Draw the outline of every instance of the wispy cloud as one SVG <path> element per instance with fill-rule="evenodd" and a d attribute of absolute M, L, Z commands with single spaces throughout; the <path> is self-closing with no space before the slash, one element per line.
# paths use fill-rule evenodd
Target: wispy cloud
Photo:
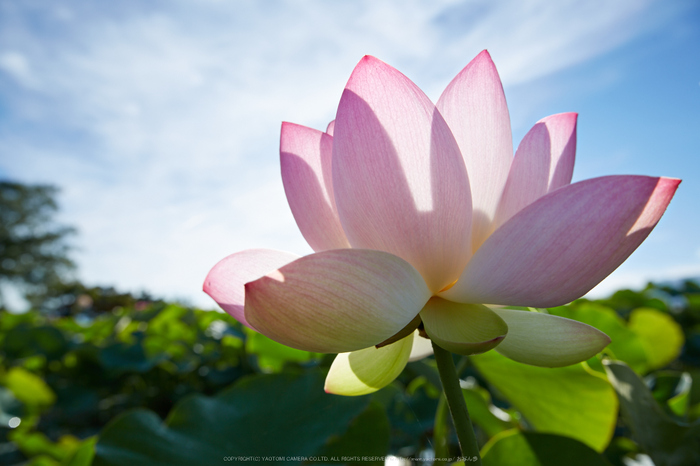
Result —
<path fill-rule="evenodd" d="M 436 98 L 452 76 L 483 48 L 491 49 L 506 86 L 524 85 L 595 57 L 667 23 L 680 13 L 685 4 L 633 0 L 613 2 L 545 1 L 515 2 L 408 1 L 404 2 L 174 1 L 101 3 L 36 0 L 24 2 L 0 1 L 0 171 L 20 180 L 50 182 L 63 187 L 64 218 L 80 229 L 79 263 L 85 280 L 207 302 L 198 292 L 203 277 L 216 260 L 241 248 L 264 246 L 308 253 L 288 210 L 279 178 L 278 157 L 279 124 L 283 119 L 321 128 L 332 118 L 345 80 L 362 54 L 373 54 L 399 68 Z"/>

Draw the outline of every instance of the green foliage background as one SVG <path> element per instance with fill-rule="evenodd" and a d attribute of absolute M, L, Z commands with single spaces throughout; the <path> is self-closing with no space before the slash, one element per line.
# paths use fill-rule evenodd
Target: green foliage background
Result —
<path fill-rule="evenodd" d="M 352 399 L 323 393 L 323 379 L 334 356 L 309 353 L 285 347 L 243 327 L 226 314 L 157 301 L 129 299 L 110 290 L 90 289 L 92 295 L 77 295 L 63 317 L 35 310 L 19 315 L 3 312 L 0 318 L 0 465 L 183 465 L 224 463 L 224 457 L 258 457 L 263 464 L 384 464 L 377 458 L 390 454 L 404 457 L 445 458 L 436 465 L 457 462 L 458 450 L 432 358 L 409 364 L 396 382 L 372 395 Z M 494 352 L 457 361 L 485 464 L 550 464 L 623 465 L 623 458 L 645 452 L 658 464 L 681 465 L 700 461 L 697 419 L 700 415 L 700 286 L 690 281 L 676 287 L 651 285 L 641 292 L 621 291 L 603 301 L 580 300 L 567 306 L 540 311 L 580 320 L 607 332 L 613 340 L 605 352 L 584 363 L 559 369 L 536 368 L 508 360 Z"/>
<path fill-rule="evenodd" d="M 56 188 L 0 182 L 0 284 L 15 284 L 34 307 L 24 315 L 7 313 L 0 295 L 0 465 L 89 466 L 181 466 L 245 462 L 261 464 L 382 464 L 389 454 L 411 459 L 413 464 L 470 464 L 474 458 L 461 458 L 433 358 L 410 363 L 396 381 L 374 394 L 361 397 L 342 397 L 323 393 L 324 378 L 335 356 L 294 351 L 242 326 L 224 313 L 202 310 L 100 287 L 89 287 L 70 279 L 72 267 L 67 240 L 73 229 L 54 224 Z M 649 286 L 641 291 L 624 290 L 600 301 L 582 300 L 553 309 L 522 309 L 526 312 L 545 312 L 585 322 L 608 334 L 613 342 L 600 354 L 583 363 L 556 369 L 539 368 L 511 361 L 494 351 L 456 361 L 485 466 L 619 466 L 643 452 L 658 466 L 700 465 L 700 285 L 689 281 L 676 286 Z"/>

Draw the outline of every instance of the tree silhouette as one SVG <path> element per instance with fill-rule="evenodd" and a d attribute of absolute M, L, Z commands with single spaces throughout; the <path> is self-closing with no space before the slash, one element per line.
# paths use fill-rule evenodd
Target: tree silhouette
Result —
<path fill-rule="evenodd" d="M 7 181 L 0 181 L 0 283 L 16 285 L 26 297 L 42 295 L 51 287 L 63 282 L 76 267 L 68 255 L 70 247 L 66 238 L 74 233 L 74 228 L 58 225 L 53 218 L 58 208 L 55 198 L 57 188 L 46 185 L 28 185 Z M 0 308 L 5 305 L 0 288 Z"/>

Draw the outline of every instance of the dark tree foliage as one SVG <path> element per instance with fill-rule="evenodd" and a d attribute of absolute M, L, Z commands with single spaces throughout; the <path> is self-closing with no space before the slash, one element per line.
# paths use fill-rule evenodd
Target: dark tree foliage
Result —
<path fill-rule="evenodd" d="M 75 266 L 68 256 L 69 246 L 67 242 L 68 236 L 74 233 L 75 229 L 57 224 L 53 218 L 58 208 L 55 198 L 58 188 L 46 185 L 28 185 L 7 181 L 0 181 L 0 283 L 8 283 L 19 287 L 26 296 L 38 297 L 45 293 L 49 287 L 58 285 L 66 279 Z M 0 307 L 4 303 L 0 293 Z"/>
<path fill-rule="evenodd" d="M 64 316 L 84 314 L 90 316 L 95 316 L 102 313 L 111 312 L 118 308 L 131 308 L 138 309 L 152 304 L 163 303 L 163 301 L 155 298 L 144 292 L 137 294 L 117 291 L 114 287 L 98 286 L 88 286 L 78 281 L 56 283 L 49 286 L 39 294 L 27 296 L 29 300 L 36 309 L 53 316 Z"/>

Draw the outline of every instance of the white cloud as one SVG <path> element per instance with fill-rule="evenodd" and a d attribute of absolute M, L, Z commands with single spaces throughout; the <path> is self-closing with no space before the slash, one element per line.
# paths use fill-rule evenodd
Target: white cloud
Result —
<path fill-rule="evenodd" d="M 38 83 L 36 78 L 31 69 L 26 57 L 22 54 L 11 50 L 1 53 L 0 54 L 0 69 L 2 70 L 14 78 L 19 85 L 28 88 L 36 88 Z"/>
<path fill-rule="evenodd" d="M 0 170 L 21 180 L 51 182 L 63 187 L 64 219 L 80 228 L 80 269 L 85 280 L 208 302 L 199 292 L 201 281 L 214 262 L 235 250 L 262 246 L 308 252 L 288 210 L 279 177 L 277 153 L 280 121 L 287 120 L 321 128 L 332 118 L 343 86 L 353 67 L 363 54 L 373 54 L 404 71 L 435 98 L 453 75 L 483 48 L 490 48 L 506 86 L 531 82 L 599 55 L 664 23 L 678 11 L 649 1 L 589 2 L 461 2 L 457 0 L 389 2 L 357 1 L 333 2 L 228 2 L 121 2 L 97 8 L 89 1 L 55 2 L 0 2 L 0 95 L 6 106 L 0 131 L 0 153 L 13 155 L 0 159 Z"/>

